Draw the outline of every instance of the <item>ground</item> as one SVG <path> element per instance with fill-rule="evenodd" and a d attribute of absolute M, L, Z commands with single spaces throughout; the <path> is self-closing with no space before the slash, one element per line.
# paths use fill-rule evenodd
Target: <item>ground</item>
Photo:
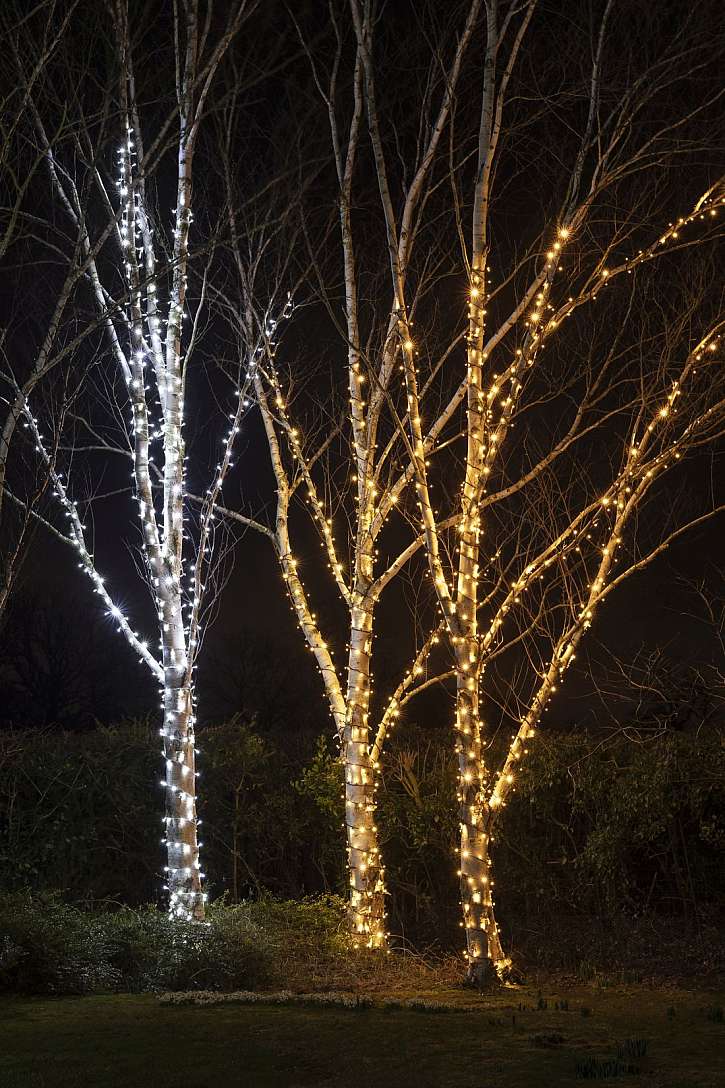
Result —
<path fill-rule="evenodd" d="M 304 1086 L 358 1088 L 516 1088 L 534 1085 L 546 1088 L 580 1084 L 587 1058 L 612 1059 L 626 1040 L 648 1040 L 646 1057 L 625 1056 L 616 1081 L 632 1088 L 715 1088 L 725 1083 L 725 1031 L 722 993 L 615 987 L 525 988 L 480 997 L 455 990 L 430 996 L 475 1007 L 474 1011 L 436 1013 L 402 1010 L 251 1006 L 167 1007 L 150 995 L 119 995 L 50 999 L 4 999 L 0 1005 L 0 1085 L 4 1088 L 135 1088 L 138 1084 L 162 1088 L 227 1088 L 295 1088 Z M 639 1067 L 638 1073 L 624 1071 L 629 1063 Z"/>

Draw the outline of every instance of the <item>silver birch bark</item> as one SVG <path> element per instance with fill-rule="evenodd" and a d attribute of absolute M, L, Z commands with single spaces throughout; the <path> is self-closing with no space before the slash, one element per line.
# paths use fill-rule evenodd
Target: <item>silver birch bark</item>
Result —
<path fill-rule="evenodd" d="M 360 321 L 360 286 L 358 276 L 358 247 L 353 220 L 354 192 L 364 120 L 375 124 L 374 83 L 370 66 L 371 14 L 351 5 L 356 44 L 347 124 L 342 125 L 343 98 L 338 79 L 343 61 L 345 28 L 333 6 L 329 11 L 335 44 L 331 71 L 325 76 L 299 25 L 295 24 L 327 116 L 333 162 L 338 185 L 339 250 L 344 289 L 343 318 L 349 415 L 338 430 L 349 428 L 351 492 L 335 485 L 334 471 L 324 464 L 330 440 L 316 442 L 315 433 L 303 435 L 297 421 L 292 421 L 288 397 L 271 351 L 254 375 L 256 401 L 262 416 L 276 482 L 277 502 L 275 530 L 261 526 L 275 547 L 298 623 L 317 661 L 336 728 L 344 774 L 345 822 L 350 890 L 350 925 L 363 946 L 374 948 L 386 945 L 385 886 L 376 819 L 375 781 L 385 741 L 406 703 L 428 685 L 424 667 L 437 638 L 427 637 L 389 699 L 379 721 L 371 727 L 370 708 L 376 606 L 384 590 L 423 546 L 423 536 L 416 532 L 398 555 L 381 562 L 376 548 L 384 526 L 414 478 L 410 470 L 386 480 L 389 467 L 398 452 L 399 434 L 377 446 L 380 432 L 390 428 L 389 394 L 395 383 L 397 314 L 390 312 L 386 340 L 373 364 L 369 359 Z M 328 639 L 321 632 L 291 554 L 290 501 L 303 491 L 333 580 L 348 617 L 347 661 L 339 673 L 331 658 Z M 421 153 L 398 233 L 389 203 L 386 207 L 388 249 L 397 295 L 415 238 L 415 215 L 453 100 L 453 92 L 480 4 L 473 2 L 463 36 L 442 79 L 442 99 L 432 133 Z M 335 540 L 331 506 L 341 506 L 347 525 L 347 550 L 351 557 L 350 576 L 345 576 Z M 253 291 L 241 257 L 237 226 L 232 215 L 231 231 L 235 244 L 239 283 L 249 326 Z M 224 513 L 249 525 L 251 520 L 225 508 Z M 376 163 L 383 170 L 383 159 L 376 148 Z M 430 452 L 434 435 L 425 441 Z"/>
<path fill-rule="evenodd" d="M 561 251 L 572 234 L 580 229 L 592 202 L 593 191 L 578 199 L 582 168 L 581 156 L 573 168 L 567 204 L 561 209 L 560 226 L 524 299 L 533 307 L 525 321 L 519 348 L 501 377 L 494 374 L 486 394 L 482 362 L 490 355 L 484 340 L 485 315 L 490 293 L 487 284 L 489 189 L 501 127 L 506 88 L 535 5 L 527 4 L 501 76 L 495 76 L 502 39 L 497 24 L 498 4 L 487 3 L 487 53 L 475 193 L 470 282 L 466 388 L 467 412 L 467 450 L 462 495 L 455 595 L 449 591 L 441 565 L 424 459 L 416 459 L 416 471 L 431 570 L 456 660 L 456 727 L 460 774 L 461 838 L 460 856 L 461 894 L 470 977 L 480 983 L 491 963 L 502 977 L 511 965 L 503 951 L 493 908 L 489 850 L 493 828 L 515 778 L 514 769 L 524 753 L 524 738 L 529 737 L 571 659 L 611 573 L 613 558 L 627 519 L 644 499 L 654 477 L 669 460 L 662 452 L 642 473 L 645 438 L 629 447 L 622 476 L 611 485 L 618 496 L 631 474 L 643 478 L 630 497 L 617 505 L 619 510 L 588 598 L 572 625 L 555 642 L 549 664 L 498 773 L 490 766 L 482 748 L 479 694 L 488 649 L 501 630 L 508 614 L 533 576 L 542 577 L 541 570 L 564 543 L 556 541 L 514 581 L 514 591 L 492 610 L 489 634 L 481 640 L 477 631 L 481 514 L 496 498 L 485 498 L 487 479 L 501 453 L 529 369 L 533 367 L 546 336 L 559 327 L 560 312 L 545 321 Z M 592 76 L 592 100 L 588 126 L 593 125 L 602 45 L 610 7 L 604 12 Z M 405 366 L 412 422 L 418 413 L 413 352 Z M 702 210 L 713 211 L 713 195 L 707 192 L 690 215 L 680 218 L 679 225 L 691 223 Z M 558 448 L 536 466 L 533 476 L 545 470 L 559 452 Z M 653 247 L 630 262 L 627 271 L 654 254 Z M 607 280 L 613 271 L 600 266 L 592 279 Z M 663 245 L 672 238 L 671 228 L 654 245 Z M 582 294 L 565 304 L 573 309 L 583 301 Z M 667 416 L 672 407 L 672 398 L 659 415 Z M 412 441 L 419 444 L 420 437 L 411 425 Z M 695 413 L 694 430 L 705 421 Z M 582 420 L 579 412 L 573 426 L 575 434 Z M 575 534 L 578 515 L 568 530 Z M 712 345 L 716 329 L 705 338 Z M 675 385 L 679 391 L 685 374 Z M 601 153 L 605 163 L 609 148 Z"/>
<path fill-rule="evenodd" d="M 592 25 L 582 127 L 534 242 L 513 237 L 513 260 L 497 286 L 490 282 L 493 212 L 503 143 L 515 141 L 506 130 L 506 110 L 537 15 L 537 3 L 471 3 L 446 68 L 436 48 L 419 116 L 411 118 L 418 138 L 406 160 L 406 142 L 377 101 L 385 86 L 374 38 L 382 33 L 369 4 L 349 0 L 356 47 L 354 88 L 362 87 L 370 153 L 374 166 L 389 275 L 390 307 L 377 295 L 374 333 L 383 347 L 371 382 L 370 405 L 392 400 L 405 453 L 400 475 L 386 487 L 378 509 L 383 519 L 413 485 L 426 558 L 454 668 L 456 688 L 455 740 L 459 771 L 461 897 L 470 975 L 475 981 L 510 968 L 499 936 L 491 890 L 491 838 L 529 737 L 590 623 L 595 605 L 625 578 L 612 564 L 625 561 L 620 542 L 626 525 L 631 527 L 629 572 L 643 568 L 672 539 L 713 510 L 670 531 L 663 515 L 661 543 L 641 555 L 636 519 L 658 480 L 687 452 L 717 438 L 722 418 L 722 388 L 713 365 L 693 384 L 691 360 L 719 347 L 719 319 L 710 320 L 710 295 L 698 271 L 660 345 L 662 356 L 647 358 L 642 323 L 653 311 L 636 301 L 637 281 L 651 266 L 702 245 L 706 257 L 722 198 L 722 184 L 707 187 L 694 206 L 668 225 L 660 225 L 657 178 L 678 160 L 681 133 L 715 105 L 721 92 L 714 91 L 693 107 L 639 130 L 632 120 L 673 89 L 683 71 L 680 41 L 669 43 L 662 56 L 644 56 L 641 70 L 619 72 L 626 90 L 603 106 L 600 94 L 606 65 L 616 65 L 609 42 L 614 6 L 608 2 Z M 447 177 L 453 196 L 447 219 L 451 251 L 457 233 L 461 252 L 458 273 L 466 282 L 468 309 L 465 333 L 451 336 L 444 317 L 450 296 L 428 318 L 421 338 L 412 318 L 433 291 L 413 256 L 433 193 L 441 214 L 439 168 L 445 133 L 449 141 Z M 541 361 L 553 361 L 573 315 L 593 328 L 567 425 L 553 434 L 549 448 L 531 453 L 516 438 L 518 421 L 557 393 Z M 480 718 L 485 672 L 509 647 L 517 648 L 532 680 L 515 697 L 520 726 L 498 767 L 490 751 L 492 727 Z M 454 131 L 459 74 L 481 23 L 485 40 L 474 177 L 465 170 L 472 141 Z M 610 480 L 579 497 L 562 482 L 583 444 L 597 435 L 610 461 Z M 429 359 L 437 351 L 452 374 L 459 340 L 465 341 L 465 372 L 449 397 L 430 412 L 425 401 L 433 376 Z M 446 480 L 452 498 L 442 519 L 431 494 L 432 474 L 448 444 L 460 443 L 460 487 Z M 631 302 L 614 337 L 591 314 L 594 301 L 612 296 L 616 286 Z M 635 177 L 631 210 L 608 217 L 610 192 Z M 343 216 L 342 253 L 352 252 L 356 242 L 353 219 Z M 511 499 L 523 506 L 523 518 L 499 531 Z M 398 368 L 403 376 L 406 402 L 398 411 L 391 376 Z M 314 70 L 335 127 L 338 101 Z M 626 398 L 615 363 L 619 353 L 630 361 Z M 695 38 L 703 69 L 714 61 L 705 37 Z M 432 110 L 430 89 L 443 69 L 440 109 Z M 644 216 L 651 224 L 642 249 L 631 244 Z M 639 437 L 642 426 L 661 436 L 655 453 Z M 685 326 L 710 328 L 696 348 Z M 679 412 L 680 429 L 665 434 L 660 425 Z M 460 209 L 464 201 L 473 211 L 467 238 Z M 540 106 L 555 116 L 557 108 L 543 90 Z M 604 511 L 617 511 L 602 542 Z M 360 391 L 350 386 L 353 421 Z M 676 399 L 663 405 L 673 379 Z M 363 465 L 357 480 L 371 483 Z M 417 539 L 403 561 L 416 556 Z M 446 530 L 455 522 L 455 543 Z"/>

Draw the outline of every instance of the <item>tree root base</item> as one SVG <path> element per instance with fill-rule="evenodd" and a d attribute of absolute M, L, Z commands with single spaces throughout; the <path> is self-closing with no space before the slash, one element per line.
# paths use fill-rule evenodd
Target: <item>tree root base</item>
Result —
<path fill-rule="evenodd" d="M 482 992 L 495 990 L 505 986 L 517 986 L 523 984 L 525 979 L 522 971 L 517 968 L 509 961 L 497 967 L 489 958 L 469 962 L 466 974 L 464 985 Z"/>

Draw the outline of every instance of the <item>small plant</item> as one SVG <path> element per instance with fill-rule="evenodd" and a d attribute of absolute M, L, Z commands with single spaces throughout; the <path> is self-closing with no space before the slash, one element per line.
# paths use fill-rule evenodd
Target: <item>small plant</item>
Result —
<path fill-rule="evenodd" d="M 537 1009 L 541 1011 L 548 1009 L 548 1003 L 547 999 L 546 999 L 541 996 L 539 996 L 537 1004 Z"/>
<path fill-rule="evenodd" d="M 667 1018 L 670 1020 L 674 1020 L 676 1015 L 676 1011 L 674 1007 L 668 1007 L 667 1012 Z"/>
<path fill-rule="evenodd" d="M 372 1007 L 373 999 L 366 995 L 331 992 L 332 993 L 316 993 L 296 995 L 291 1002 L 307 1005 L 325 1007 L 337 1007 L 346 1008 L 358 1011 Z"/>
<path fill-rule="evenodd" d="M 462 1007 L 451 1003 L 417 998 L 411 998 L 397 1003 L 388 1001 L 384 1002 L 385 1006 L 392 1004 L 404 1009 L 411 1009 L 415 1011 L 424 1012 L 446 1013 L 451 1012 L 466 1012 L 475 1011 L 470 1007 L 466 1006 Z"/>
<path fill-rule="evenodd" d="M 533 1036 L 531 1040 L 535 1046 L 544 1047 L 553 1047 L 558 1046 L 565 1041 L 565 1037 L 558 1033 L 550 1033 L 548 1034 L 538 1034 Z"/>
<path fill-rule="evenodd" d="M 707 1020 L 714 1023 L 724 1023 L 724 1011 L 722 1006 L 718 1005 L 713 1006 L 710 1006 L 705 1009 L 705 1015 Z"/>
<path fill-rule="evenodd" d="M 580 1014 L 582 1018 L 586 1018 L 590 1016 L 592 1009 L 587 1006 L 582 1006 L 580 1010 Z"/>
<path fill-rule="evenodd" d="M 603 1080 L 619 1077 L 637 1075 L 641 1070 L 631 1062 L 625 1062 L 618 1058 L 599 1059 L 592 1057 L 577 1062 L 575 1069 L 576 1079 Z"/>
<path fill-rule="evenodd" d="M 617 1054 L 618 1058 L 623 1059 L 631 1059 L 644 1058 L 647 1053 L 649 1042 L 647 1039 L 639 1038 L 627 1039 L 618 1047 Z"/>

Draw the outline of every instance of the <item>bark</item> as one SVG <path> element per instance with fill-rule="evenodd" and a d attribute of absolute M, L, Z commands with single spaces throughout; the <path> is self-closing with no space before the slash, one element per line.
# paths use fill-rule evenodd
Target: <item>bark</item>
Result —
<path fill-rule="evenodd" d="M 381 860 L 375 816 L 375 767 L 371 759 L 369 737 L 370 659 L 373 617 L 373 606 L 369 598 L 363 597 L 358 606 L 353 608 L 348 668 L 347 710 L 343 742 L 343 753 L 345 772 L 345 812 L 350 888 L 350 913 L 352 929 L 365 947 L 380 948 L 386 945 L 384 891 L 384 871 Z"/>
<path fill-rule="evenodd" d="M 177 686 L 178 665 L 170 663 L 166 670 L 167 680 L 164 703 L 164 754 L 166 761 L 166 842 L 168 859 L 167 870 L 170 914 L 203 922 L 205 896 L 202 892 L 196 807 L 194 718 L 191 709 L 191 695 L 187 686 Z"/>
<path fill-rule="evenodd" d="M 485 763 L 482 753 L 479 707 L 477 660 L 471 663 L 470 659 L 475 653 L 475 641 L 468 639 L 457 656 L 456 739 L 459 773 L 460 861 L 460 894 L 466 938 L 469 979 L 478 984 L 492 976 L 492 967 L 499 976 L 508 964 L 503 952 L 495 919 L 491 888 L 489 851 L 491 828 L 490 811 L 486 801 Z"/>
<path fill-rule="evenodd" d="M 254 386 L 265 429 L 277 486 L 277 509 L 273 540 L 297 620 L 310 649 L 314 653 L 341 744 L 345 783 L 345 815 L 350 893 L 349 909 L 351 928 L 361 945 L 372 948 L 385 947 L 384 876 L 375 821 L 375 767 L 369 740 L 370 669 L 375 598 L 373 592 L 374 543 L 369 527 L 371 517 L 369 487 L 361 486 L 362 500 L 356 542 L 354 586 L 348 590 L 335 549 L 332 533 L 295 431 L 286 417 L 284 397 L 270 366 L 275 403 L 282 426 L 304 480 L 334 578 L 350 616 L 350 639 L 347 667 L 347 686 L 344 692 L 328 648 L 312 612 L 291 551 L 289 533 L 289 504 L 291 489 L 270 404 L 259 372 L 255 373 Z M 371 480 L 365 469 L 364 482 Z"/>

